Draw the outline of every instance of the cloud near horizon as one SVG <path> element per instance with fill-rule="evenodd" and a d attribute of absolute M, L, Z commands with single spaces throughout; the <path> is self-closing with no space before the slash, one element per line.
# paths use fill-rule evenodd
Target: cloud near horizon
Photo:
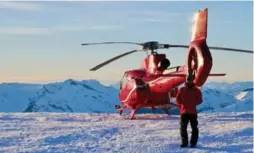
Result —
<path fill-rule="evenodd" d="M 52 31 L 48 28 L 36 28 L 20 27 L 0 27 L 0 34 L 3 35 L 45 35 L 52 34 Z"/>
<path fill-rule="evenodd" d="M 0 25 L 0 34 L 3 35 L 22 35 L 33 36 L 40 35 L 38 36 L 44 35 L 48 35 L 55 34 L 59 32 L 71 32 L 85 30 L 97 30 L 101 31 L 116 30 L 124 29 L 124 26 L 118 25 L 110 25 L 104 24 L 106 25 L 89 26 L 85 26 L 71 25 L 64 25 L 48 27 L 31 27 L 15 26 L 1 27 Z"/>
<path fill-rule="evenodd" d="M 7 2 L 3 1 L 1 2 L 0 3 L 0 9 L 10 9 L 21 10 L 32 11 L 37 10 L 41 10 L 42 8 L 42 6 L 37 3 L 33 2 Z"/>

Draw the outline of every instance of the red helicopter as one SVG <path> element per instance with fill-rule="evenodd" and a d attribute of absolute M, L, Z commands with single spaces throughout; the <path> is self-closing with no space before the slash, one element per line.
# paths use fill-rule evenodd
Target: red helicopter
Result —
<path fill-rule="evenodd" d="M 121 115 L 124 110 L 131 110 L 130 119 L 134 119 L 137 110 L 144 108 L 152 108 L 153 111 L 157 108 L 162 108 L 169 116 L 168 110 L 179 107 L 178 105 L 172 102 L 172 98 L 175 98 L 177 94 L 179 86 L 184 83 L 187 77 L 192 77 L 194 82 L 197 87 L 201 88 L 209 76 L 224 76 L 227 74 L 214 74 L 210 73 L 213 63 L 212 56 L 209 49 L 231 51 L 247 53 L 252 53 L 254 51 L 220 47 L 208 47 L 206 42 L 207 36 L 208 8 L 198 12 L 197 11 L 194 27 L 193 36 L 190 45 L 181 45 L 161 44 L 155 41 L 151 41 L 143 43 L 125 42 L 112 42 L 90 43 L 80 44 L 84 45 L 111 44 L 120 43 L 141 45 L 144 49 L 130 51 L 110 59 L 90 69 L 91 71 L 95 71 L 104 66 L 118 59 L 130 54 L 141 51 L 151 51 L 151 54 L 145 58 L 140 69 L 137 69 L 126 71 L 123 76 L 120 83 L 120 101 L 122 106 L 118 105 L 115 106 Z M 186 64 L 183 66 L 169 67 L 170 63 L 165 54 L 160 54 L 156 51 L 159 49 L 164 49 L 175 48 L 175 47 L 188 49 L 188 54 Z"/>

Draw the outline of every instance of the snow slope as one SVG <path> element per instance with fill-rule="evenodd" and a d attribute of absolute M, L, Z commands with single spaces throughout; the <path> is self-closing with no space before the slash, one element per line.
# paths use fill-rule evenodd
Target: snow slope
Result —
<path fill-rule="evenodd" d="M 253 88 L 248 88 L 242 91 L 237 95 L 236 96 L 237 99 L 241 101 L 246 101 L 253 100 Z"/>
<path fill-rule="evenodd" d="M 233 96 L 218 90 L 214 89 L 207 88 L 203 88 L 202 90 L 203 96 L 203 103 L 200 105 L 198 107 L 199 112 L 223 112 L 223 109 L 228 106 L 233 104 L 237 103 L 238 100 Z"/>
<path fill-rule="evenodd" d="M 227 82 L 217 82 L 211 81 L 206 83 L 205 83 L 204 87 L 207 88 L 211 89 L 215 89 L 226 93 L 231 95 L 235 95 L 234 96 L 238 94 L 244 90 L 246 89 L 253 88 L 253 81 L 234 82 L 231 83 Z"/>
<path fill-rule="evenodd" d="M 0 113 L 0 152 L 6 153 L 29 152 L 34 153 L 59 152 L 66 153 L 64 152 L 107 153 L 168 153 L 172 152 L 177 153 L 204 153 L 208 152 L 215 153 L 237 153 L 241 152 L 248 153 L 252 153 L 253 145 L 253 116 L 252 112 L 243 112 L 239 113 L 215 113 L 199 114 L 200 137 L 197 149 L 187 148 L 183 149 L 178 147 L 180 143 L 179 124 L 179 116 L 175 115 L 171 117 L 160 114 L 137 114 L 138 120 L 125 120 L 124 117 L 116 114 L 74 113 Z"/>
<path fill-rule="evenodd" d="M 37 95 L 29 99 L 29 103 L 24 112 L 116 112 L 114 107 L 118 102 L 118 92 L 115 88 L 111 87 L 104 86 L 95 80 L 90 80 L 78 81 L 70 79 L 59 83 L 53 83 L 45 85 L 37 92 Z"/>
<path fill-rule="evenodd" d="M 0 112 L 21 112 L 23 111 L 25 107 L 27 107 L 29 97 L 33 96 L 42 86 L 41 84 L 31 84 L 13 83 L 3 83 L 1 84 L 0 85 Z"/>
<path fill-rule="evenodd" d="M 241 92 L 237 95 L 236 94 L 236 99 L 240 100 L 239 101 L 232 105 L 225 107 L 224 112 L 228 112 L 235 111 L 233 112 L 246 111 L 253 110 L 253 88 L 249 88 L 247 89 L 246 89 Z"/>

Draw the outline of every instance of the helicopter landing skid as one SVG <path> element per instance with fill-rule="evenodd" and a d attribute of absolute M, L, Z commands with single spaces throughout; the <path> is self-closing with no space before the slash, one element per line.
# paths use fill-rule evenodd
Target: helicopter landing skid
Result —
<path fill-rule="evenodd" d="M 122 107 L 119 105 L 115 105 L 115 108 L 119 111 L 119 115 L 122 115 L 122 112 L 125 110 L 129 110 L 129 108 L 123 107 Z M 132 119 L 131 120 L 135 118 L 134 116 L 135 116 L 137 109 L 132 109 L 131 113 L 128 119 Z"/>
<path fill-rule="evenodd" d="M 123 111 L 129 109 L 125 107 L 121 107 L 120 105 L 115 105 L 115 108 L 119 111 L 119 115 L 123 115 L 122 114 Z"/>

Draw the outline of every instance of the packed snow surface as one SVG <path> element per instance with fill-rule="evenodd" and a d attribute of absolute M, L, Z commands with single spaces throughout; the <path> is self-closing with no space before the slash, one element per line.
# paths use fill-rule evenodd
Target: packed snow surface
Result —
<path fill-rule="evenodd" d="M 138 153 L 159 153 L 180 152 L 184 153 L 189 152 L 194 153 L 213 152 L 218 152 L 223 153 L 228 152 L 232 153 L 247 152 L 252 152 L 253 144 L 253 113 L 249 111 L 248 112 L 222 113 L 207 113 L 199 114 L 199 119 L 200 137 L 197 149 L 189 148 L 179 148 L 180 141 L 179 126 L 179 115 L 168 116 L 164 114 L 137 114 L 137 120 L 126 120 L 127 114 L 120 115 L 112 113 L 22 113 L 0 113 L 0 152 L 12 153 L 21 152 L 31 152 L 35 153 L 54 152 L 83 152 L 88 153 L 92 152 L 101 153 Z M 189 126 L 189 137 L 191 132 Z"/>

